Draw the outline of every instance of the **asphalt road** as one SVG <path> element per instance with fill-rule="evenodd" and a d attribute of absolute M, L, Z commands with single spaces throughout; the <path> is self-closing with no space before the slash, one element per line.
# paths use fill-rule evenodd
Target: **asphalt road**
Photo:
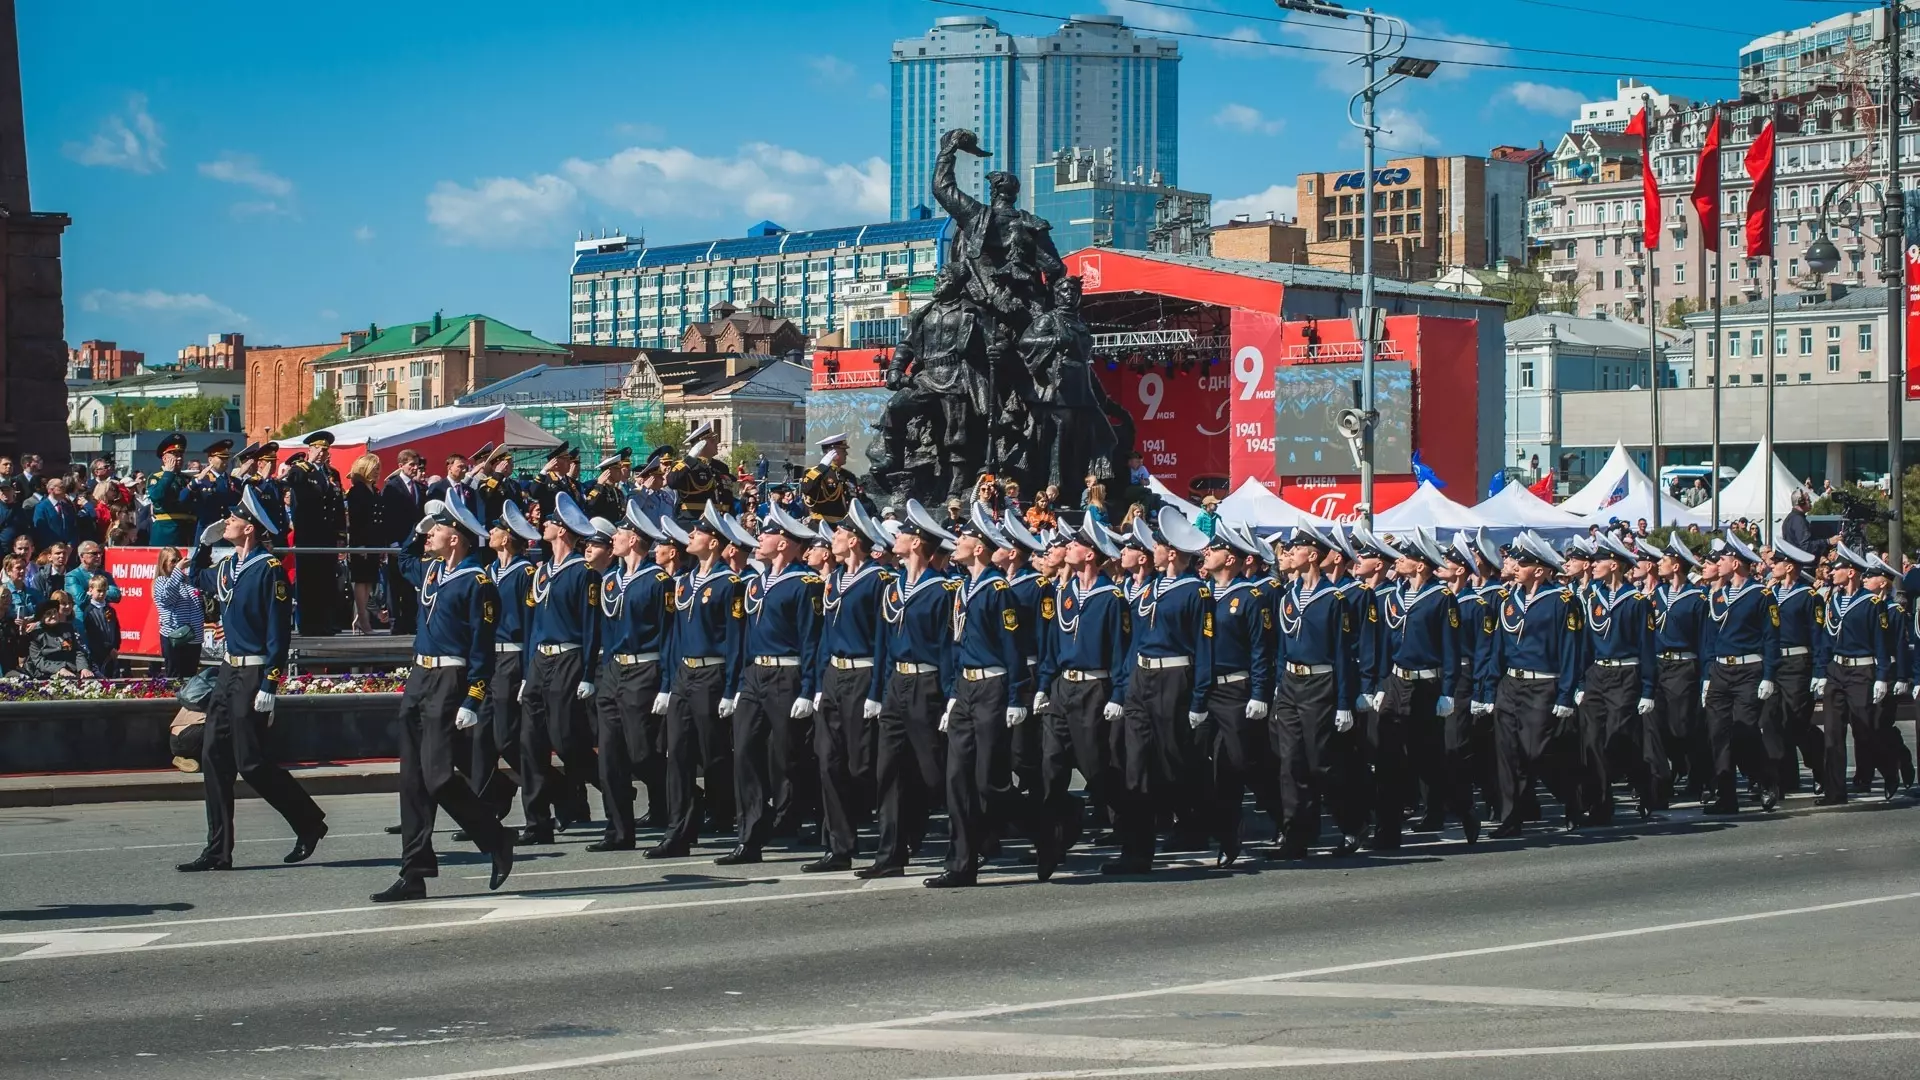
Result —
<path fill-rule="evenodd" d="M 717 868 L 702 858 L 661 865 L 628 853 L 587 855 L 585 834 L 530 853 L 503 894 L 488 894 L 480 856 L 445 854 L 433 904 L 373 908 L 365 898 L 394 872 L 393 796 L 324 798 L 334 830 L 312 863 L 284 868 L 285 827 L 258 801 L 243 802 L 238 871 L 180 876 L 170 866 L 194 854 L 204 822 L 195 804 L 125 804 L 0 813 L 0 1076 L 45 1078 L 425 1077 L 868 1078 L 1245 1075 L 1411 1078 L 1831 1078 L 1911 1076 L 1920 1053 L 1920 812 L 1906 800 L 1712 820 L 1682 809 L 1659 823 L 1466 847 L 1454 831 L 1388 858 L 1316 859 L 1217 873 L 1199 864 L 1129 881 L 1099 879 L 1096 854 L 1079 854 L 1050 885 L 1009 864 L 977 890 L 934 893 L 907 881 L 802 878 L 798 851 L 756 867 Z"/>

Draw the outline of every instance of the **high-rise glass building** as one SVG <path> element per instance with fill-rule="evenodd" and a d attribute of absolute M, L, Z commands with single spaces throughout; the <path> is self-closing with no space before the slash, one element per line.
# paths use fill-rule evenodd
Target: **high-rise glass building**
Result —
<path fill-rule="evenodd" d="M 1023 179 L 1022 206 L 1033 208 L 1025 183 L 1034 165 L 1052 161 L 1056 152 L 1075 147 L 1113 147 L 1115 177 L 1145 183 L 1157 173 L 1167 185 L 1177 184 L 1179 49 L 1173 40 L 1137 36 L 1118 16 L 1074 15 L 1050 37 L 1024 37 L 1007 34 L 990 18 L 972 15 L 939 18 L 925 36 L 895 41 L 892 54 L 891 218 L 905 220 L 916 205 L 932 205 L 932 171 L 942 132 L 959 127 L 974 129 L 991 158 L 960 157 L 958 176 L 963 189 L 985 199 L 985 173 L 1003 169 Z"/>

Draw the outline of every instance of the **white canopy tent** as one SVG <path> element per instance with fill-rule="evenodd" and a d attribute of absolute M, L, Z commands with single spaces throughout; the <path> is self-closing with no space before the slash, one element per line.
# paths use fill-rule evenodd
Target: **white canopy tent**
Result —
<path fill-rule="evenodd" d="M 1425 527 L 1444 533 L 1457 530 L 1479 528 L 1485 522 L 1475 511 L 1452 500 L 1429 482 L 1422 482 L 1408 498 L 1375 516 L 1373 528 L 1376 533 L 1391 534 L 1410 532 L 1417 527 Z"/>
<path fill-rule="evenodd" d="M 1720 493 L 1719 502 L 1720 524 L 1743 518 L 1758 521 L 1767 516 L 1766 495 L 1769 473 L 1773 491 L 1772 520 L 1766 535 L 1772 535 L 1791 508 L 1791 495 L 1805 488 L 1764 442 L 1748 462 Z M 1711 504 L 1703 504 L 1698 510 L 1711 515 Z"/>
<path fill-rule="evenodd" d="M 1148 480 L 1147 488 L 1169 505 L 1173 506 L 1190 521 L 1196 520 L 1203 511 L 1199 506 L 1178 496 L 1159 479 L 1155 477 Z"/>
<path fill-rule="evenodd" d="M 1659 501 L 1659 525 L 1706 524 L 1707 514 L 1695 512 L 1671 496 L 1657 490 L 1657 486 L 1635 463 L 1622 444 L 1617 443 L 1607 461 L 1590 482 L 1560 505 L 1560 510 L 1582 517 L 1590 523 L 1604 525 L 1613 518 L 1630 524 L 1641 518 L 1653 521 L 1656 494 Z"/>
<path fill-rule="evenodd" d="M 1249 476 L 1241 486 L 1219 503 L 1218 514 L 1225 520 L 1255 528 L 1293 528 L 1303 525 L 1324 526 L 1332 523 L 1299 508 L 1279 497 L 1258 481 Z"/>
<path fill-rule="evenodd" d="M 1521 484 L 1509 483 L 1498 492 L 1473 508 L 1496 538 L 1503 542 L 1522 531 L 1531 530 L 1551 539 L 1558 539 L 1587 531 L 1587 521 L 1545 501 Z"/>
<path fill-rule="evenodd" d="M 500 421 L 496 443 L 506 447 L 524 449 L 558 446 L 563 441 L 541 429 L 530 420 L 501 406 L 462 407 L 447 406 L 425 410 L 398 410 L 343 422 L 328 428 L 336 445 L 364 445 L 368 451 L 378 451 Z M 308 433 L 281 440 L 282 446 L 298 449 Z"/>

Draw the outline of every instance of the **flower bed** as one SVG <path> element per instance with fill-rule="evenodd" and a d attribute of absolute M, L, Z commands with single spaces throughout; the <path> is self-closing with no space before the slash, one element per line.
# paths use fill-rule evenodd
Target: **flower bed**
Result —
<path fill-rule="evenodd" d="M 75 701 L 143 701 L 175 698 L 183 681 L 166 679 L 122 679 L 114 680 L 80 679 L 31 680 L 17 674 L 0 678 L 0 704 Z M 278 694 L 285 696 L 340 694 L 390 694 L 400 692 L 404 687 L 408 672 L 403 669 L 395 672 L 354 674 L 295 676 L 282 681 Z"/>

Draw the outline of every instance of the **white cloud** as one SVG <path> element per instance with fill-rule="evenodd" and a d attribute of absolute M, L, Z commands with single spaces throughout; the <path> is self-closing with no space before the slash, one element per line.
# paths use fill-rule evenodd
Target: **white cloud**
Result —
<path fill-rule="evenodd" d="M 1214 124 L 1247 133 L 1270 135 L 1276 134 L 1284 128 L 1284 121 L 1280 119 L 1269 119 L 1260 110 L 1244 104 L 1230 103 L 1221 108 L 1212 118 Z"/>
<path fill-rule="evenodd" d="M 129 94 L 124 114 L 112 114 L 102 121 L 98 131 L 86 143 L 70 142 L 63 147 L 65 155 L 83 165 L 118 168 L 142 174 L 150 174 L 164 169 L 163 152 L 166 145 L 159 126 L 148 111 L 146 95 L 138 93 Z"/>
<path fill-rule="evenodd" d="M 1392 150 L 1408 151 L 1432 149 L 1440 145 L 1441 140 L 1428 129 L 1423 114 L 1409 112 L 1396 108 L 1385 108 L 1378 112 L 1377 121 L 1382 130 L 1376 141 Z"/>
<path fill-rule="evenodd" d="M 832 83 L 843 83 L 851 81 L 858 72 L 854 65 L 838 57 L 830 55 L 811 56 L 806 61 L 808 66 L 819 80 Z"/>
<path fill-rule="evenodd" d="M 1134 0 L 1102 0 L 1106 14 L 1122 16 L 1131 27 L 1152 31 L 1192 32 L 1197 28 L 1194 21 L 1186 12 L 1139 3 Z"/>
<path fill-rule="evenodd" d="M 362 224 L 356 227 L 352 232 L 353 239 L 361 243 L 366 243 L 371 241 L 375 238 L 376 234 L 375 230 L 370 226 Z"/>
<path fill-rule="evenodd" d="M 770 217 L 789 227 L 826 226 L 876 220 L 886 215 L 889 173 L 886 161 L 874 157 L 860 163 L 830 163 L 794 150 L 756 141 L 728 157 L 702 156 L 682 148 L 631 147 L 603 160 L 569 159 L 560 169 L 579 191 L 605 205 L 648 219 L 696 218 L 741 221 Z"/>
<path fill-rule="evenodd" d="M 169 293 L 157 289 L 135 290 L 93 289 L 83 295 L 80 302 L 83 310 L 115 316 L 152 318 L 158 316 L 181 317 L 209 317 L 228 323 L 245 323 L 249 321 L 246 316 L 202 293 Z"/>
<path fill-rule="evenodd" d="M 429 222 L 438 227 L 449 243 L 482 246 L 540 245 L 564 235 L 563 219 L 577 204 L 577 191 L 572 183 L 551 174 L 539 174 L 528 180 L 509 177 L 486 178 L 469 187 L 443 180 L 427 198 Z"/>
<path fill-rule="evenodd" d="M 263 169 L 256 156 L 228 151 L 213 161 L 200 163 L 197 168 L 200 175 L 223 182 L 245 186 L 272 197 L 283 198 L 293 193 L 295 186 L 290 180 Z"/>
<path fill-rule="evenodd" d="M 1253 219 L 1263 219 L 1270 212 L 1291 218 L 1297 216 L 1297 188 L 1293 185 L 1283 185 L 1275 184 L 1260 192 L 1233 199 L 1215 200 L 1211 206 L 1214 224 L 1226 223 L 1236 216 L 1244 214 Z"/>
<path fill-rule="evenodd" d="M 1527 81 L 1519 81 L 1504 88 L 1497 96 L 1510 101 L 1529 111 L 1551 115 L 1572 116 L 1586 100 L 1586 95 L 1576 90 Z"/>

